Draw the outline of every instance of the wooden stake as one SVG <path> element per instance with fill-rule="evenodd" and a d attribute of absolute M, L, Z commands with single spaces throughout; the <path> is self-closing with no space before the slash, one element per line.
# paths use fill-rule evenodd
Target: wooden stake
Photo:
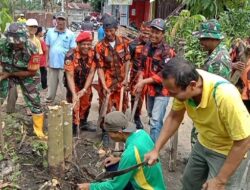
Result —
<path fill-rule="evenodd" d="M 178 130 L 172 138 L 171 136 L 170 143 L 170 151 L 169 166 L 169 170 L 170 172 L 174 172 L 176 168 L 177 153 L 178 137 Z"/>
<path fill-rule="evenodd" d="M 48 125 L 48 161 L 50 172 L 50 174 L 54 177 L 63 177 L 64 173 L 65 166 L 64 159 L 64 152 L 63 131 L 63 118 L 62 107 L 60 106 L 49 106 Z"/>
<path fill-rule="evenodd" d="M 72 160 L 72 154 L 73 140 L 72 123 L 72 104 L 68 103 L 66 102 L 68 101 L 62 101 L 61 104 L 63 111 L 63 133 L 64 151 L 64 158 L 65 162 L 71 162 Z"/>

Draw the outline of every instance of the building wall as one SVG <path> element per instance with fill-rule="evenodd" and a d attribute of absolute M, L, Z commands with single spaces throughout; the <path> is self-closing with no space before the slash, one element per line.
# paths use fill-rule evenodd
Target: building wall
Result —
<path fill-rule="evenodd" d="M 148 0 L 133 0 L 133 4 L 129 7 L 129 19 L 130 23 L 133 22 L 135 23 L 138 28 L 139 28 L 142 22 L 145 21 L 149 21 L 150 19 L 150 1 Z"/>
<path fill-rule="evenodd" d="M 177 2 L 177 0 L 156 0 L 155 5 L 155 18 L 162 18 L 164 19 L 177 8 L 180 3 Z"/>

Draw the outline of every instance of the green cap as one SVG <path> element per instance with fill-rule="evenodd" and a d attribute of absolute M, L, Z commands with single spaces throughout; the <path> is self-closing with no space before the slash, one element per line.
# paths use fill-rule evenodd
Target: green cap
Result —
<path fill-rule="evenodd" d="M 20 23 L 14 23 L 10 24 L 5 34 L 6 37 L 8 42 L 13 44 L 17 44 L 25 42 L 28 40 L 27 30 L 25 26 L 26 25 L 24 25 Z"/>
<path fill-rule="evenodd" d="M 136 125 L 134 123 L 130 122 L 126 116 L 123 112 L 115 111 L 114 111 L 107 114 L 104 120 L 104 129 L 108 132 L 116 132 L 121 131 L 131 133 L 136 131 Z"/>
<path fill-rule="evenodd" d="M 224 39 L 224 35 L 222 34 L 221 27 L 220 23 L 215 19 L 212 19 L 202 23 L 200 27 L 199 31 L 194 32 L 193 34 L 200 39 L 205 38 L 219 39 L 218 40 Z"/>

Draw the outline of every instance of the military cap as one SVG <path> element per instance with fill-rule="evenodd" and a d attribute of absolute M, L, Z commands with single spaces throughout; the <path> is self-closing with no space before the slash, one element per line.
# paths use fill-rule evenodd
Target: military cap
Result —
<path fill-rule="evenodd" d="M 80 32 L 76 39 L 77 44 L 78 43 L 84 41 L 92 41 L 93 40 L 92 33 L 89 31 L 82 31 L 84 32 Z"/>
<path fill-rule="evenodd" d="M 113 111 L 115 112 L 111 112 L 106 115 L 104 121 L 104 129 L 108 132 L 116 132 L 121 131 L 131 133 L 131 132 L 135 132 L 137 129 L 136 130 L 136 125 L 128 120 L 128 119 L 123 112 L 117 111 Z"/>
<path fill-rule="evenodd" d="M 155 19 L 151 22 L 150 27 L 153 27 L 159 29 L 157 30 L 165 31 L 166 27 L 165 21 L 164 20 L 160 18 L 157 18 Z"/>
<path fill-rule="evenodd" d="M 27 29 L 26 29 L 25 25 L 18 23 L 15 22 L 15 23 L 10 24 L 6 32 L 5 31 L 5 35 L 6 37 L 8 42 L 10 43 L 17 44 L 22 43 L 27 41 L 28 37 L 27 33 Z"/>
<path fill-rule="evenodd" d="M 65 19 L 66 21 L 66 17 L 67 17 L 65 12 L 58 12 L 56 15 L 56 19 L 61 18 Z"/>
<path fill-rule="evenodd" d="M 194 35 L 200 39 L 205 38 L 219 39 L 218 40 L 224 39 L 224 35 L 222 33 L 221 26 L 219 22 L 215 19 L 211 19 L 211 20 L 206 21 L 202 23 L 201 23 L 199 31 L 193 32 Z"/>
<path fill-rule="evenodd" d="M 117 28 L 118 24 L 116 19 L 115 18 L 111 16 L 108 16 L 104 18 L 103 21 L 103 26 L 104 30 L 107 29 L 113 28 Z"/>

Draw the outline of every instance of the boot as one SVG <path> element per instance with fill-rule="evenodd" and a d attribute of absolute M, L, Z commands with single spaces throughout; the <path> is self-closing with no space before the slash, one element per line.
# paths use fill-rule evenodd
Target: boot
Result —
<path fill-rule="evenodd" d="M 73 137 L 76 137 L 77 135 L 77 125 L 73 123 L 72 128 L 73 126 Z"/>
<path fill-rule="evenodd" d="M 136 124 L 136 128 L 139 129 L 143 129 L 144 127 L 141 121 L 140 116 L 135 116 L 134 119 L 134 123 Z"/>
<path fill-rule="evenodd" d="M 44 135 L 43 131 L 44 119 L 44 114 L 42 113 L 40 114 L 33 114 L 32 116 L 33 122 L 33 126 L 34 132 L 37 136 L 39 138 L 43 140 L 47 140 L 48 137 Z"/>
<path fill-rule="evenodd" d="M 85 119 L 81 120 L 80 121 L 80 126 L 81 130 L 89 131 L 92 132 L 96 132 L 96 128 L 92 122 L 87 122 L 87 120 Z"/>

